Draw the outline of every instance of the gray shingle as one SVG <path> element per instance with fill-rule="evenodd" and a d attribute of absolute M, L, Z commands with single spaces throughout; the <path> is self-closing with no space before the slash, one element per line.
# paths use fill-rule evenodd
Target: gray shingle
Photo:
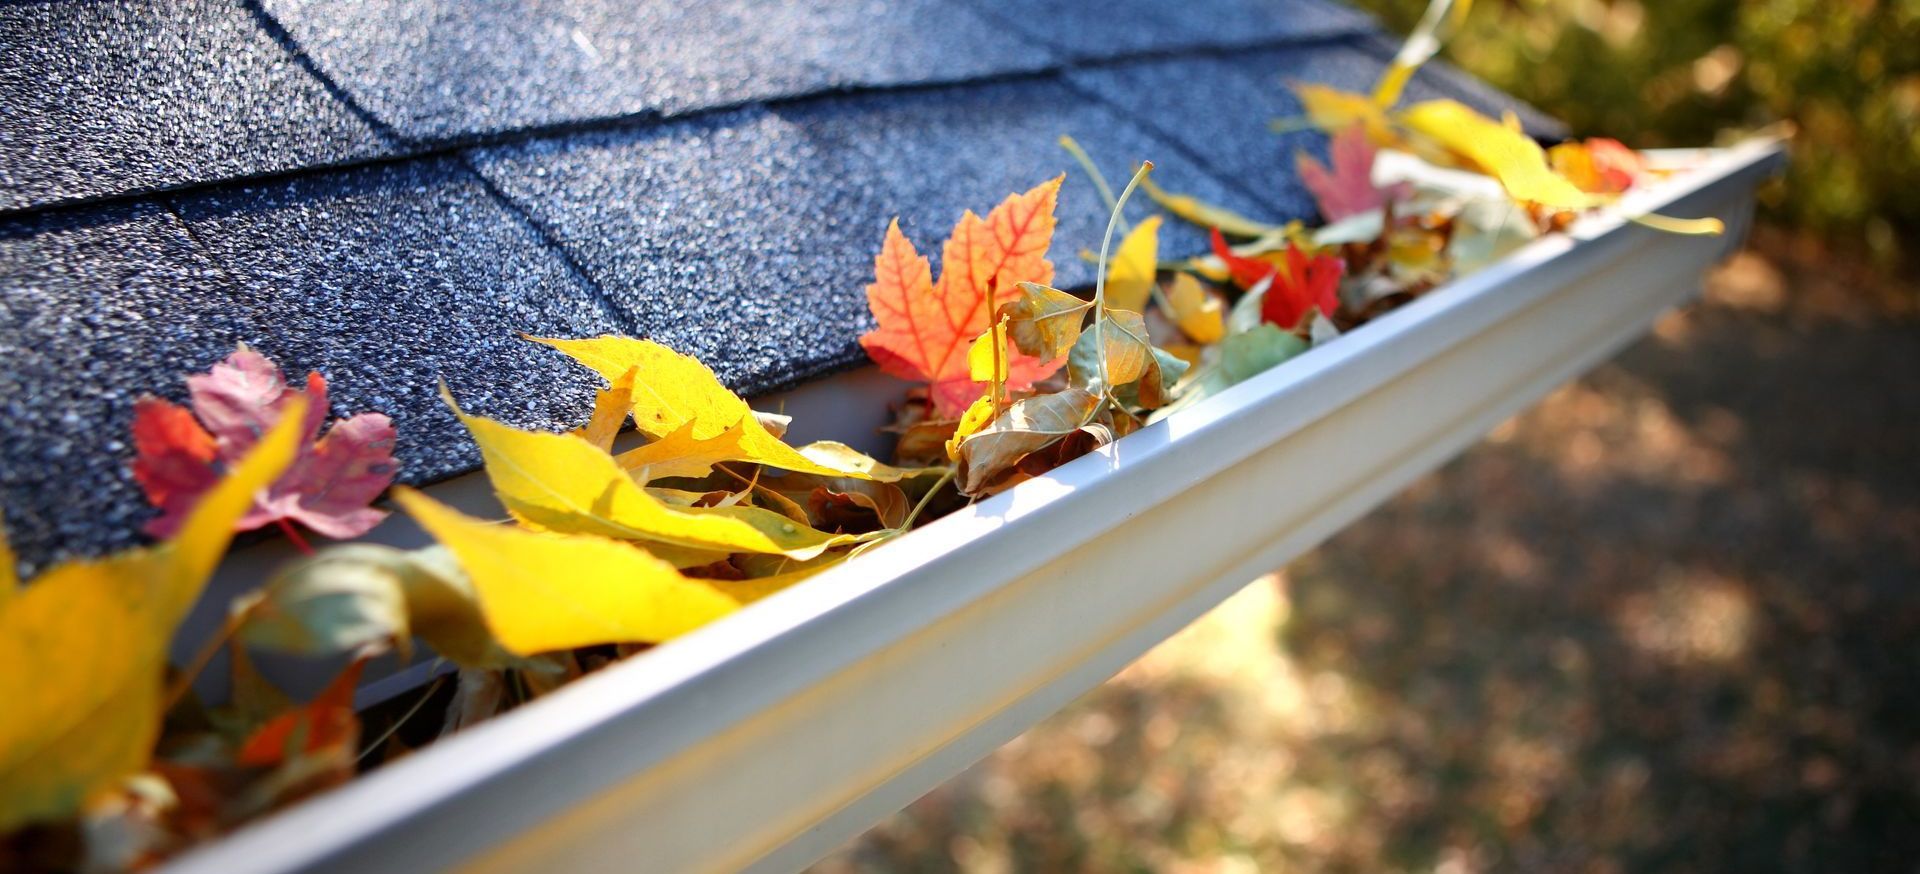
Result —
<path fill-rule="evenodd" d="M 1053 81 L 1027 81 L 950 91 L 889 94 L 738 111 L 643 131 L 591 133 L 475 151 L 476 166 L 553 234 L 643 333 L 707 360 L 737 390 L 766 391 L 864 359 L 856 337 L 871 326 L 863 294 L 887 221 L 898 212 L 903 228 L 937 264 L 940 244 L 964 208 L 984 212 L 1002 198 L 1074 167 L 1055 141 L 1062 133 L 1074 135 L 1121 180 L 1130 161 L 1155 158 L 1161 182 L 1243 209 L 1258 208 L 1187 163 L 1172 149 Z M 1075 253 L 1098 246 L 1107 211 L 1085 178 L 1073 169 L 1063 190 L 1052 257 L 1062 285 L 1090 284 L 1094 272 Z M 1198 252 L 1203 240 L 1193 229 L 1175 226 L 1162 237 L 1170 255 Z"/>
<path fill-rule="evenodd" d="M 148 513 L 129 474 L 131 402 L 144 391 L 181 398 L 186 374 L 205 368 L 245 340 L 295 374 L 317 369 L 328 377 L 336 414 L 378 409 L 395 417 L 404 481 L 428 481 L 475 467 L 478 455 L 434 392 L 443 377 L 467 407 L 525 426 L 553 428 L 573 424 L 590 407 L 591 381 L 555 353 L 518 339 L 518 331 L 580 335 L 620 329 L 590 289 L 456 158 L 317 175 L 265 186 L 218 188 L 179 199 L 177 215 L 154 203 L 34 215 L 0 226 L 0 494 L 17 547 L 29 565 L 65 554 L 97 552 L 131 542 Z"/>
<path fill-rule="evenodd" d="M 668 114 L 835 89 L 958 80 L 1042 69 L 1055 63 L 1051 52 L 1003 32 L 961 5 L 943 0 L 812 0 L 774 5 L 744 0 L 529 0 L 523 3 L 422 3 L 415 0 L 376 0 L 347 4 L 331 0 L 265 0 L 265 5 L 332 78 L 403 135 L 418 140 L 458 139 L 481 134 L 651 113 Z"/>
<path fill-rule="evenodd" d="M 0 212 L 349 161 L 384 153 L 384 139 L 333 96 L 260 26 L 251 12 L 228 0 L 101 0 L 0 4 L 0 126 Z"/>
<path fill-rule="evenodd" d="M 977 8 L 1008 28 L 1078 59 L 1105 59 L 1139 53 L 1153 53 L 1200 49 L 1225 49 L 1282 42 L 1292 42 L 1354 34 L 1376 26 L 1370 18 L 1345 6 L 1317 0 L 1128 0 L 968 0 Z"/>
<path fill-rule="evenodd" d="M 143 202 L 77 214 L 53 214 L 0 222 L 0 503 L 12 541 L 27 567 L 76 550 L 88 552 L 132 544 L 146 515 L 145 503 L 130 475 L 132 401 L 143 389 L 176 396 L 183 387 L 173 370 L 182 362 L 209 362 L 243 335 L 244 314 L 229 306 L 232 290 L 218 269 L 194 246 L 183 225 L 161 205 Z"/>
<path fill-rule="evenodd" d="M 1296 151 L 1305 150 L 1325 160 L 1326 136 L 1309 130 L 1277 135 L 1269 126 L 1273 119 L 1298 117 L 1303 111 L 1288 85 L 1295 82 L 1319 83 L 1362 92 L 1370 89 L 1392 53 L 1371 39 L 1204 57 L 1188 57 L 1135 62 L 1068 72 L 1067 81 L 1180 143 L 1220 176 L 1238 181 L 1269 203 L 1268 219 L 1314 218 L 1315 204 L 1293 170 Z M 1406 100 L 1454 97 L 1489 113 L 1511 108 L 1524 113 L 1523 118 L 1542 119 L 1535 111 L 1487 89 L 1464 90 L 1446 74 L 1425 68 L 1409 85 Z M 1535 129 L 1553 124 L 1542 120 Z"/>

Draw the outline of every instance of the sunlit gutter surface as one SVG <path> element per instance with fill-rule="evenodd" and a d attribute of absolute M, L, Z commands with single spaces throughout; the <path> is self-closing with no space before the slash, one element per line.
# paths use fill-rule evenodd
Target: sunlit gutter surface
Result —
<path fill-rule="evenodd" d="M 1698 289 L 1703 271 L 1745 236 L 1757 183 L 1782 160 L 1776 142 L 1691 155 L 1697 169 L 1633 195 L 1620 209 L 1725 219 L 1725 238 L 1677 237 L 1598 214 L 1305 355 L 1041 478 L 973 506 L 664 647 L 607 669 L 179 860 L 170 872 L 559 871 L 788 871 L 803 867 L 1088 690 L 1251 580 L 1309 549 L 1550 390 L 1613 354 Z"/>

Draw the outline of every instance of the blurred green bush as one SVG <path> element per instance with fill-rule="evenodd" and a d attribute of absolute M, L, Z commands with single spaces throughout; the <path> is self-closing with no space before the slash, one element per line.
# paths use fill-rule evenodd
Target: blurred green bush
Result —
<path fill-rule="evenodd" d="M 1902 260 L 1903 249 L 1920 245 L 1920 0 L 1484 0 L 1473 7 L 1467 26 L 1449 42 L 1444 57 L 1568 122 L 1579 135 L 1606 135 L 1640 147 L 1702 145 L 1782 119 L 1796 125 L 1795 156 L 1784 188 L 1771 193 L 1769 208 L 1775 218 L 1834 239 L 1860 239 L 1884 263 Z M 1356 0 L 1402 33 L 1410 29 L 1426 5 L 1425 0 Z"/>

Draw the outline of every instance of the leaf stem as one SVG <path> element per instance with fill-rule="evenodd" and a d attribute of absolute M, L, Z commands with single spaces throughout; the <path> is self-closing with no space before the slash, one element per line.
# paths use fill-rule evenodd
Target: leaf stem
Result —
<path fill-rule="evenodd" d="M 277 526 L 297 550 L 305 556 L 315 556 L 315 550 L 303 536 L 299 534 L 297 530 L 288 519 L 283 517 L 276 520 Z"/>
<path fill-rule="evenodd" d="M 944 486 L 953 481 L 956 470 L 950 467 L 929 489 L 915 505 L 897 530 L 902 531 L 910 530 L 917 519 L 931 502 L 934 495 Z"/>
<path fill-rule="evenodd" d="M 449 675 L 442 674 L 434 679 L 415 703 L 404 713 L 390 724 L 381 734 L 366 745 L 356 758 L 355 763 L 363 761 L 382 745 L 417 714 L 439 689 Z"/>
<path fill-rule="evenodd" d="M 1094 321 L 1097 373 L 1101 393 L 1109 402 L 1113 402 L 1107 372 L 1106 348 L 1104 333 L 1104 294 L 1112 239 L 1126 202 L 1154 167 L 1152 161 L 1143 161 L 1136 170 L 1126 187 L 1114 203 L 1104 234 L 1097 268 L 1094 304 Z"/>
<path fill-rule="evenodd" d="M 1062 135 L 1058 143 L 1072 156 L 1090 178 L 1104 202 L 1112 213 L 1118 210 L 1118 201 L 1107 180 L 1086 152 L 1075 139 L 1067 135 Z M 1131 225 L 1121 216 L 1120 222 L 1123 232 L 1131 232 Z"/>
<path fill-rule="evenodd" d="M 213 657 L 242 626 L 250 612 L 250 608 L 229 613 L 218 632 L 205 641 L 189 662 L 181 670 L 165 690 L 160 711 L 163 715 L 172 710 L 186 694 L 199 674 L 207 667 Z"/>

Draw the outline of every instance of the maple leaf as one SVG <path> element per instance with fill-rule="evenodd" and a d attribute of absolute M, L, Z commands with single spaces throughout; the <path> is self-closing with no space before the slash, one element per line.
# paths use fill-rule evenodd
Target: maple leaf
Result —
<path fill-rule="evenodd" d="M 861 344 L 884 371 L 905 379 L 927 382 L 935 416 L 952 420 L 983 392 L 982 384 L 972 380 L 967 355 L 970 344 L 990 327 L 990 320 L 1001 305 L 1018 299 L 1020 282 L 1047 284 L 1053 279 L 1053 265 L 1046 257 L 1055 225 L 1054 212 L 1061 176 L 1021 194 L 1011 195 L 982 218 L 969 210 L 962 216 L 942 250 L 942 272 L 936 284 L 928 262 L 899 229 L 897 219 L 889 225 L 875 264 L 876 280 L 867 287 L 867 298 L 878 327 L 861 337 Z M 1065 360 L 1044 361 L 1017 354 L 1008 363 L 1008 388 L 1019 392 L 1056 371 Z"/>
<path fill-rule="evenodd" d="M 1296 155 L 1297 170 L 1302 182 L 1313 195 L 1325 220 L 1330 223 L 1381 208 L 1392 199 L 1405 196 L 1408 188 L 1405 184 L 1384 189 L 1375 186 L 1372 180 L 1372 170 L 1377 151 L 1368 138 L 1363 126 L 1357 124 L 1341 131 L 1332 138 L 1330 145 L 1331 169 L 1303 151 Z"/>
<path fill-rule="evenodd" d="M 1583 191 L 1596 194 L 1620 194 L 1631 188 L 1648 172 L 1645 160 L 1640 154 L 1616 140 L 1604 138 L 1591 138 L 1584 141 L 1563 143 L 1552 147 L 1548 152 L 1549 162 L 1554 171 L 1566 177 Z"/>
<path fill-rule="evenodd" d="M 328 537 L 345 540 L 365 533 L 385 518 L 385 512 L 367 506 L 391 484 L 398 465 L 392 455 L 396 433 L 387 415 L 366 412 L 335 423 L 316 441 L 327 414 L 326 381 L 319 373 L 309 373 L 304 391 L 289 390 L 278 366 L 245 345 L 205 373 L 187 377 L 191 410 L 150 395 L 136 402 L 133 436 L 137 455 L 132 472 L 151 502 L 162 512 L 144 528 L 151 537 L 166 537 L 178 530 L 199 500 L 239 458 L 243 457 L 296 399 L 306 399 L 299 456 L 236 523 L 236 530 L 251 530 L 287 519 Z"/>
<path fill-rule="evenodd" d="M 1249 290 L 1267 282 L 1261 305 L 1262 319 L 1289 331 L 1296 329 L 1312 310 L 1318 309 L 1322 314 L 1330 316 L 1338 309 L 1338 287 L 1345 265 L 1340 259 L 1325 255 L 1310 256 L 1290 241 L 1286 249 L 1276 253 L 1278 262 L 1234 254 L 1216 229 L 1212 236 L 1213 253 L 1224 262 L 1235 281 Z"/>

